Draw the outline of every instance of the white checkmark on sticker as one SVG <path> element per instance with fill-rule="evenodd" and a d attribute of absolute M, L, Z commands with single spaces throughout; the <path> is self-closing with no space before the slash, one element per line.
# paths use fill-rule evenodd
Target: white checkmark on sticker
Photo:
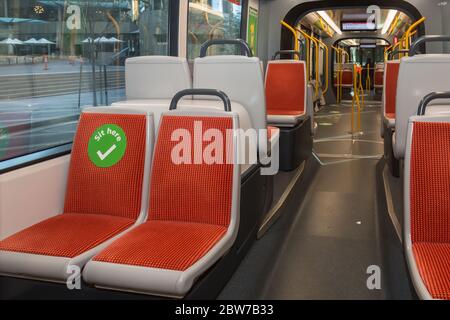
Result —
<path fill-rule="evenodd" d="M 103 161 L 106 158 L 117 148 L 116 144 L 114 144 L 104 153 L 102 153 L 99 149 L 97 152 L 98 157 Z"/>

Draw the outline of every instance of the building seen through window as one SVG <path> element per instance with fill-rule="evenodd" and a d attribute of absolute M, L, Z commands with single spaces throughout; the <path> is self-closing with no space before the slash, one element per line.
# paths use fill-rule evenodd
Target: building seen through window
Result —
<path fill-rule="evenodd" d="M 0 161 L 67 143 L 72 141 L 80 111 L 85 106 L 109 105 L 113 102 L 125 99 L 125 77 L 124 62 L 127 57 L 146 55 L 168 55 L 168 26 L 169 0 L 118 0 L 96 1 L 74 0 L 69 1 L 57 0 L 0 0 Z"/>

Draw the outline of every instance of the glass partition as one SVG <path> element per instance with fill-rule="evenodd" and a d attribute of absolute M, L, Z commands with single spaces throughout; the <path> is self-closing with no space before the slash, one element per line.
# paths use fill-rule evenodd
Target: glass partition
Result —
<path fill-rule="evenodd" d="M 235 39 L 241 37 L 241 29 L 242 5 L 240 0 L 189 0 L 188 36 L 187 47 L 189 59 L 193 59 L 199 56 L 201 45 L 208 40 L 217 39 Z M 210 48 L 208 53 L 211 55 L 226 54 L 235 54 L 239 48 L 234 46 L 226 45 L 224 46 L 215 46 Z"/>

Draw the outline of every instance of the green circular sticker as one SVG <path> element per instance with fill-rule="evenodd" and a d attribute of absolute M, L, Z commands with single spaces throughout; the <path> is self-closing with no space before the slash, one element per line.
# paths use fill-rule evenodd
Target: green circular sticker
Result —
<path fill-rule="evenodd" d="M 96 166 L 104 168 L 113 166 L 121 160 L 125 153 L 127 144 L 126 134 L 120 126 L 113 124 L 106 124 L 97 128 L 91 136 L 88 145 L 88 155 L 90 159 Z"/>
<path fill-rule="evenodd" d="M 9 144 L 9 133 L 7 129 L 1 125 L 0 126 L 0 157 L 2 157 L 5 153 L 6 155 L 6 151 Z"/>

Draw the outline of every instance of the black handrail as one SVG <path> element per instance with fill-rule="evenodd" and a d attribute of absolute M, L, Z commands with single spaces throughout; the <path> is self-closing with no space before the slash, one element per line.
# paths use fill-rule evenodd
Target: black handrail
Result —
<path fill-rule="evenodd" d="M 223 45 L 227 44 L 236 45 L 241 47 L 241 52 L 244 51 L 247 57 L 253 57 L 252 51 L 251 50 L 247 42 L 241 39 L 212 39 L 214 40 L 205 41 L 207 42 L 203 43 L 200 49 L 200 56 L 201 58 L 206 57 L 208 48 L 213 45 Z"/>
<path fill-rule="evenodd" d="M 426 108 L 431 101 L 439 99 L 450 99 L 450 91 L 446 92 L 434 92 L 430 93 L 423 98 L 420 103 L 418 108 L 417 115 L 425 115 Z"/>
<path fill-rule="evenodd" d="M 275 52 L 275 53 L 272 58 L 272 60 L 276 60 L 277 56 L 279 55 L 281 60 L 281 54 L 284 54 L 297 55 L 300 60 L 301 58 L 301 53 L 299 51 L 293 50 L 282 50 Z"/>
<path fill-rule="evenodd" d="M 409 51 L 409 55 L 410 57 L 416 55 L 419 48 L 422 44 L 429 42 L 446 42 L 450 41 L 450 36 L 448 35 L 430 35 L 428 36 L 423 36 L 416 40 L 411 46 Z"/>
<path fill-rule="evenodd" d="M 409 53 L 409 50 L 405 49 L 397 49 L 393 51 L 388 54 L 388 58 L 389 60 L 393 58 L 395 55 L 403 53 Z"/>
<path fill-rule="evenodd" d="M 176 93 L 171 101 L 170 105 L 169 110 L 175 110 L 180 99 L 184 97 L 184 96 L 195 95 L 211 96 L 215 96 L 219 98 L 223 101 L 224 105 L 224 110 L 228 112 L 231 111 L 231 102 L 229 98 L 223 91 L 215 89 L 186 89 Z"/>

